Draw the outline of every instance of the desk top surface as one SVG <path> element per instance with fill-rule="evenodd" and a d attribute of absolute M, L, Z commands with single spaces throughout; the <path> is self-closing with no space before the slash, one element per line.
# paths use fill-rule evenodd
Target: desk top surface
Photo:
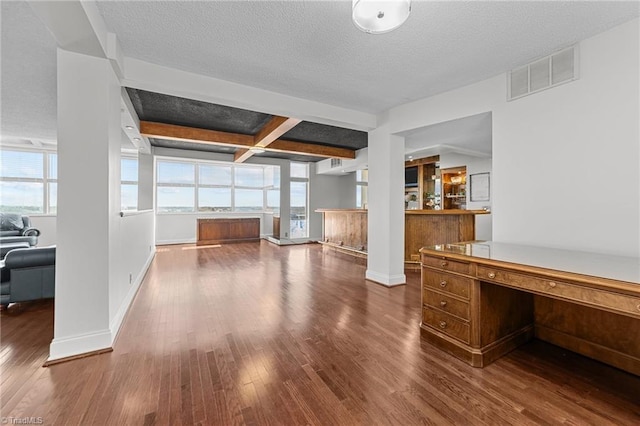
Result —
<path fill-rule="evenodd" d="M 640 285 L 640 258 L 619 256 L 586 252 L 540 247 L 528 246 L 490 241 L 473 241 L 424 247 L 420 252 L 433 255 L 448 255 L 459 258 L 467 258 L 471 261 L 475 260 L 482 261 L 501 262 L 535 267 L 632 283 Z"/>

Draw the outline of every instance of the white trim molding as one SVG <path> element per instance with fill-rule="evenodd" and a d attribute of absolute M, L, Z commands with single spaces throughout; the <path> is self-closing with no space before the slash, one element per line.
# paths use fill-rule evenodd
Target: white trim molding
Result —
<path fill-rule="evenodd" d="M 375 271 L 367 270 L 366 273 L 365 278 L 370 281 L 389 287 L 397 286 L 406 284 L 406 274 L 392 275 L 387 275 L 381 274 Z"/>

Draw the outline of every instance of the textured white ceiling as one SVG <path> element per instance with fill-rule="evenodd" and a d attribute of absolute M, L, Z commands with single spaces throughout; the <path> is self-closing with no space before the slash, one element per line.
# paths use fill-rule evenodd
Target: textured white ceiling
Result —
<path fill-rule="evenodd" d="M 415 158 L 419 158 L 451 152 L 484 157 L 490 157 L 492 153 L 492 117 L 491 112 L 462 118 L 428 126 L 405 133 L 405 153 Z"/>
<path fill-rule="evenodd" d="M 56 42 L 48 31 L 34 14 L 26 2 L 12 2 L 2 1 L 0 5 L 1 23 L 1 122 L 2 138 L 4 142 L 8 139 L 23 138 L 41 140 L 55 140 L 57 131 L 56 60 Z"/>
<path fill-rule="evenodd" d="M 299 97 L 367 112 L 377 113 L 398 105 L 475 82 L 493 76 L 638 16 L 638 2 L 484 2 L 446 2 L 414 1 L 409 19 L 398 30 L 382 35 L 370 35 L 357 30 L 351 21 L 351 1 L 303 1 L 97 2 L 109 30 L 117 34 L 126 55 L 154 63 Z"/>
<path fill-rule="evenodd" d="M 237 82 L 294 96 L 368 112 L 380 112 L 390 107 L 487 78 L 638 16 L 639 2 L 413 2 L 413 11 L 406 24 L 394 32 L 376 36 L 359 32 L 350 21 L 351 0 L 334 2 L 213 1 L 199 2 L 99 2 L 98 6 L 109 29 L 117 34 L 126 55 L 159 64 Z M 53 38 L 24 1 L 1 1 L 1 59 L 2 138 L 56 139 L 56 47 Z"/>

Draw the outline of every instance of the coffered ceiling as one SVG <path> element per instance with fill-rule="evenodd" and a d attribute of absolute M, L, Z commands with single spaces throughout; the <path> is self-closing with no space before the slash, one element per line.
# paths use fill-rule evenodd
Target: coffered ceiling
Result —
<path fill-rule="evenodd" d="M 367 146 L 367 132 L 308 122 L 189 99 L 129 88 L 127 92 L 139 118 L 142 135 L 148 137 L 152 146 L 196 150 L 221 153 L 234 153 L 236 162 L 244 161 L 252 155 L 312 162 L 328 158 L 355 158 L 355 151 Z M 253 151 L 247 152 L 250 147 L 260 147 L 266 151 L 258 153 Z"/>

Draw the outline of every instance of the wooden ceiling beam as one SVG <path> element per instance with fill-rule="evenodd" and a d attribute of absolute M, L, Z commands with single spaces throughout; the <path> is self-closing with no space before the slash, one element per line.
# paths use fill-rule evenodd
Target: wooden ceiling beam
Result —
<path fill-rule="evenodd" d="M 237 160 L 250 148 L 256 146 L 256 139 L 262 131 L 255 136 L 188 127 L 154 122 L 140 121 L 140 134 L 146 137 L 206 144 L 213 144 L 241 148 L 234 156 Z M 327 158 L 355 159 L 355 150 L 351 149 L 327 146 L 281 139 L 275 139 L 264 146 L 265 150 L 270 151 L 304 155 Z M 273 131 L 264 130 L 267 136 L 263 141 L 268 140 Z M 287 124 L 292 119 L 286 119 Z"/>
<path fill-rule="evenodd" d="M 207 143 L 244 148 L 255 146 L 254 136 L 203 129 L 160 123 L 140 121 L 140 131 L 141 135 L 146 137 L 199 143 Z"/>
<path fill-rule="evenodd" d="M 269 151 L 274 151 L 320 157 L 329 158 L 355 159 L 356 155 L 354 149 L 327 146 L 281 139 L 278 139 L 269 145 L 266 149 Z"/>
<path fill-rule="evenodd" d="M 254 137 L 255 147 L 265 148 L 280 137 L 298 124 L 302 120 L 288 117 L 273 116 Z M 249 150 L 238 150 L 234 156 L 234 162 L 241 163 L 245 161 L 252 156 L 256 152 Z"/>

